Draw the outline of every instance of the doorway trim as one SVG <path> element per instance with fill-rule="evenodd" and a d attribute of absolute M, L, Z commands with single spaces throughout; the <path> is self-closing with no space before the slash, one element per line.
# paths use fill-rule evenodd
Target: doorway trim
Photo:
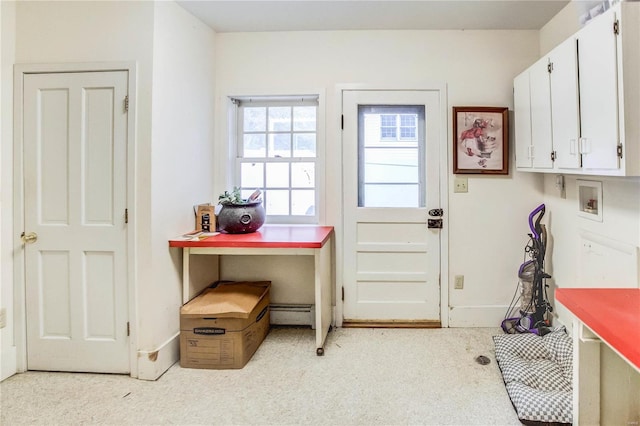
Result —
<path fill-rule="evenodd" d="M 127 205 L 131 208 L 136 205 L 135 180 L 136 148 L 136 92 L 137 66 L 134 61 L 117 62 L 30 64 L 16 64 L 14 68 L 13 171 L 13 239 L 14 307 L 16 359 L 16 372 L 27 372 L 27 350 L 25 256 L 20 234 L 24 229 L 24 160 L 23 156 L 24 144 L 23 136 L 24 78 L 26 74 L 124 71 L 128 72 L 128 93 L 129 99 L 127 127 L 127 179 L 126 183 L 127 197 Z M 129 220 L 126 248 L 127 252 L 128 310 L 130 327 L 129 354 L 130 376 L 138 377 L 137 348 L 137 284 L 135 278 L 135 272 L 137 268 L 135 246 L 136 224 L 134 211 Z"/>
<path fill-rule="evenodd" d="M 449 138 L 447 85 L 443 82 L 426 82 L 419 84 L 385 85 L 379 85 L 367 83 L 339 84 L 335 86 L 335 109 L 337 113 L 336 140 L 340 140 L 340 148 L 344 144 L 341 120 L 343 113 L 343 95 L 345 91 L 420 91 L 429 90 L 438 92 L 440 105 L 440 134 L 439 141 L 440 147 L 439 172 L 440 206 L 444 211 L 443 218 L 443 227 L 440 232 L 440 320 L 442 328 L 447 328 L 449 324 L 449 277 L 448 273 L 449 233 L 448 220 L 449 214 L 448 203 L 449 153 L 448 142 Z M 336 227 L 336 285 L 335 292 L 336 296 L 335 319 L 336 326 L 341 327 L 344 319 L 343 301 L 340 297 L 344 283 L 344 224 L 342 220 Z M 339 162 L 341 177 L 340 182 L 343 183 L 342 168 L 343 160 L 341 148 Z M 338 206 L 341 212 L 344 208 L 341 196 Z"/>

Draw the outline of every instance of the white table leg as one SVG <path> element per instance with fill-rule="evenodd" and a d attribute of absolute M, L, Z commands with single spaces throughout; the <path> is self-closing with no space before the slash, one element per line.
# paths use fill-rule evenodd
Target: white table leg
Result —
<path fill-rule="evenodd" d="M 183 250 L 183 278 L 182 301 L 183 305 L 189 301 L 190 291 L 190 273 L 189 269 L 190 265 L 190 248 L 186 247 Z"/>
<path fill-rule="evenodd" d="M 573 350 L 574 354 L 573 375 L 573 425 L 600 425 L 600 339 L 592 333 L 579 321 L 575 319 L 573 321 Z"/>
<path fill-rule="evenodd" d="M 324 354 L 324 344 L 332 322 L 332 312 L 331 308 L 332 302 L 331 292 L 332 286 L 331 261 L 331 246 L 329 240 L 322 248 L 315 250 L 315 291 L 316 333 L 316 352 L 319 356 Z"/>

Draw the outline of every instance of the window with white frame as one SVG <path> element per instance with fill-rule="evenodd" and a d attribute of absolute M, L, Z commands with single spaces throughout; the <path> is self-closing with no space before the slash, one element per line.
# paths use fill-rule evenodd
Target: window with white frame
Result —
<path fill-rule="evenodd" d="M 259 97 L 232 99 L 237 108 L 236 167 L 236 185 L 240 188 L 242 197 L 246 198 L 258 188 L 263 192 L 263 201 L 269 223 L 318 223 L 317 205 L 319 193 L 317 179 L 318 153 L 317 148 L 318 96 L 299 96 L 297 97 Z"/>
<path fill-rule="evenodd" d="M 412 141 L 417 139 L 417 114 L 380 114 L 380 131 L 381 139 L 386 141 L 397 140 L 408 140 Z"/>

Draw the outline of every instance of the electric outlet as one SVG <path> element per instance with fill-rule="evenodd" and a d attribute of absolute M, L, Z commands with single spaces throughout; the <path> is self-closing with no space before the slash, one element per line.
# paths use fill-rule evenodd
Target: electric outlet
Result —
<path fill-rule="evenodd" d="M 454 279 L 454 288 L 457 289 L 463 289 L 464 287 L 464 276 L 462 275 L 456 275 Z"/>
<path fill-rule="evenodd" d="M 456 177 L 454 181 L 454 192 L 457 193 L 467 193 L 468 191 L 468 179 L 466 178 Z"/>
<path fill-rule="evenodd" d="M 1 308 L 0 311 L 0 329 L 6 327 L 6 308 Z"/>

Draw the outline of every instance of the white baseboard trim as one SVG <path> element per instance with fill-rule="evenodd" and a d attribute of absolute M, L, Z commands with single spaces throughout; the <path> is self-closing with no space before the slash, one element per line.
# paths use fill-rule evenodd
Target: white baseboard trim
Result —
<path fill-rule="evenodd" d="M 483 306 L 452 306 L 449 311 L 449 327 L 500 327 L 508 308 L 508 305 L 485 305 Z"/>
<path fill-rule="evenodd" d="M 145 380 L 156 380 L 174 364 L 179 361 L 180 339 L 180 333 L 178 332 L 166 341 L 155 350 L 151 351 L 138 350 L 138 379 Z"/>

